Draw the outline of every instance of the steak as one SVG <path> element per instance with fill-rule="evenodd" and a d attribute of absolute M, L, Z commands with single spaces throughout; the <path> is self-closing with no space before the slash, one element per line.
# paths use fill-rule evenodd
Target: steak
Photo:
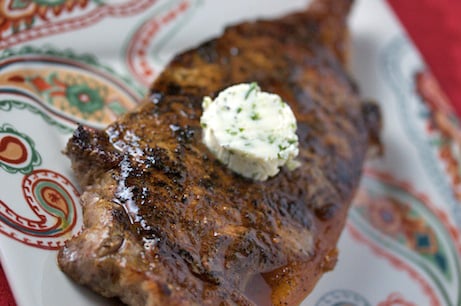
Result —
<path fill-rule="evenodd" d="M 357 87 L 348 72 L 348 35 L 346 21 L 353 0 L 317 0 L 306 10 L 270 21 L 260 20 L 228 27 L 221 36 L 176 56 L 151 86 L 148 95 L 139 106 L 102 130 L 79 126 L 68 143 L 65 152 L 71 160 L 73 169 L 84 191 L 81 197 L 85 225 L 81 233 L 68 241 L 58 254 L 58 265 L 69 277 L 104 296 L 117 298 L 130 305 L 296 305 L 304 299 L 324 272 L 331 270 L 335 265 L 338 253 L 336 245 L 345 222 L 349 206 L 360 179 L 362 167 L 369 147 L 379 143 L 380 115 L 376 104 L 361 100 Z M 211 154 L 203 143 L 200 122 L 203 96 L 213 96 L 231 84 L 257 82 L 262 89 L 280 95 L 291 107 L 297 119 L 299 143 L 299 167 L 291 171 L 284 169 L 275 177 L 263 182 L 246 179 L 230 171 Z"/>

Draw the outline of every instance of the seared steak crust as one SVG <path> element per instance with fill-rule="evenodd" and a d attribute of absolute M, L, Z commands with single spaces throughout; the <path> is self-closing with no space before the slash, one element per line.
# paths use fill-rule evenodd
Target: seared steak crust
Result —
<path fill-rule="evenodd" d="M 351 0 L 327 0 L 315 2 L 308 11 L 290 15 L 274 21 L 259 21 L 240 24 L 226 29 L 222 36 L 175 57 L 151 87 L 149 95 L 137 109 L 125 115 L 101 132 L 80 126 L 68 144 L 66 152 L 81 183 L 86 188 L 81 200 L 84 211 L 84 229 L 81 234 L 67 242 L 58 257 L 60 268 L 76 281 L 108 297 L 118 297 L 128 305 L 250 305 L 254 303 L 284 305 L 298 304 L 311 290 L 321 275 L 335 266 L 337 252 L 336 244 L 345 221 L 348 207 L 359 181 L 362 165 L 370 140 L 376 141 L 379 128 L 379 112 L 374 105 L 361 102 L 355 85 L 345 70 L 347 37 L 345 20 Z M 292 108 L 298 121 L 301 166 L 293 171 L 284 170 L 277 176 L 265 182 L 247 180 L 231 172 L 210 153 L 201 141 L 201 103 L 204 96 L 214 96 L 225 87 L 242 82 L 257 82 L 263 90 L 279 94 Z"/>

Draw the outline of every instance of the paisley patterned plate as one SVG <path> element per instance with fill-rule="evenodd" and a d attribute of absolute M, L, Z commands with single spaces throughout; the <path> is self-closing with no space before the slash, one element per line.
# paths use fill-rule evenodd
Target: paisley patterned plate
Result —
<path fill-rule="evenodd" d="M 0 258 L 19 306 L 107 305 L 108 301 L 69 281 L 56 266 L 56 251 L 64 241 L 80 230 L 82 217 L 78 202 L 79 190 L 71 173 L 69 161 L 60 153 L 78 122 L 100 128 L 136 105 L 149 84 L 174 54 L 220 33 L 224 26 L 244 19 L 275 16 L 304 7 L 309 0 L 240 0 L 228 1 L 206 0 L 0 0 L 0 184 Z M 358 0 L 351 19 L 353 46 L 352 70 L 365 96 L 380 101 L 384 115 L 384 155 L 366 166 L 362 183 L 340 242 L 340 257 L 336 270 L 326 275 L 303 305 L 328 306 L 350 305 L 359 306 L 461 305 L 461 196 L 460 153 L 461 139 L 459 125 L 449 104 L 415 49 L 383 0 Z"/>

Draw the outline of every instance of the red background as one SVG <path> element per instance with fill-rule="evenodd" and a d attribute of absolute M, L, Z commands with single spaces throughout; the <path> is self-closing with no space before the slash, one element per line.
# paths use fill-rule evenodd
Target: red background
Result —
<path fill-rule="evenodd" d="M 460 20 L 461 12 L 461 1 L 457 0 L 388 0 L 392 7 L 423 56 L 432 73 L 438 81 L 444 92 L 448 96 L 458 115 L 461 115 L 461 24 Z"/>
<path fill-rule="evenodd" d="M 394 10 L 422 54 L 428 66 L 444 91 L 451 101 L 458 114 L 461 114 L 461 22 L 458 21 L 461 15 L 461 1 L 457 0 L 388 0 L 391 6 Z M 3 272 L 0 265 L 0 306 L 12 306 L 16 305 L 12 296 Z"/>

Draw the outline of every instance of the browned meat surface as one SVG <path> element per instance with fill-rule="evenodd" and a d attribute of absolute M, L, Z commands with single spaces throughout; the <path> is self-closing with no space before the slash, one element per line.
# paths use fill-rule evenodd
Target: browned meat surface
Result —
<path fill-rule="evenodd" d="M 347 61 L 347 42 L 346 19 L 352 0 L 318 0 L 306 11 L 271 21 L 248 22 L 228 28 L 222 36 L 175 57 L 151 87 L 150 94 L 140 106 L 102 131 L 79 127 L 68 144 L 66 152 L 85 191 L 81 200 L 84 211 L 84 230 L 59 252 L 58 258 L 61 269 L 73 279 L 107 297 L 118 297 L 128 305 L 293 305 L 298 303 L 310 292 L 321 275 L 333 268 L 337 259 L 336 243 L 345 222 L 349 204 L 359 181 L 362 166 L 369 144 L 378 140 L 379 112 L 375 105 L 361 102 L 356 87 L 344 67 Z M 222 89 L 233 84 L 256 81 L 264 91 L 277 93 L 290 104 L 297 118 L 301 166 L 292 172 L 285 170 L 265 183 L 245 179 L 233 173 L 217 161 L 201 141 L 200 115 L 203 95 L 214 96 Z"/>

